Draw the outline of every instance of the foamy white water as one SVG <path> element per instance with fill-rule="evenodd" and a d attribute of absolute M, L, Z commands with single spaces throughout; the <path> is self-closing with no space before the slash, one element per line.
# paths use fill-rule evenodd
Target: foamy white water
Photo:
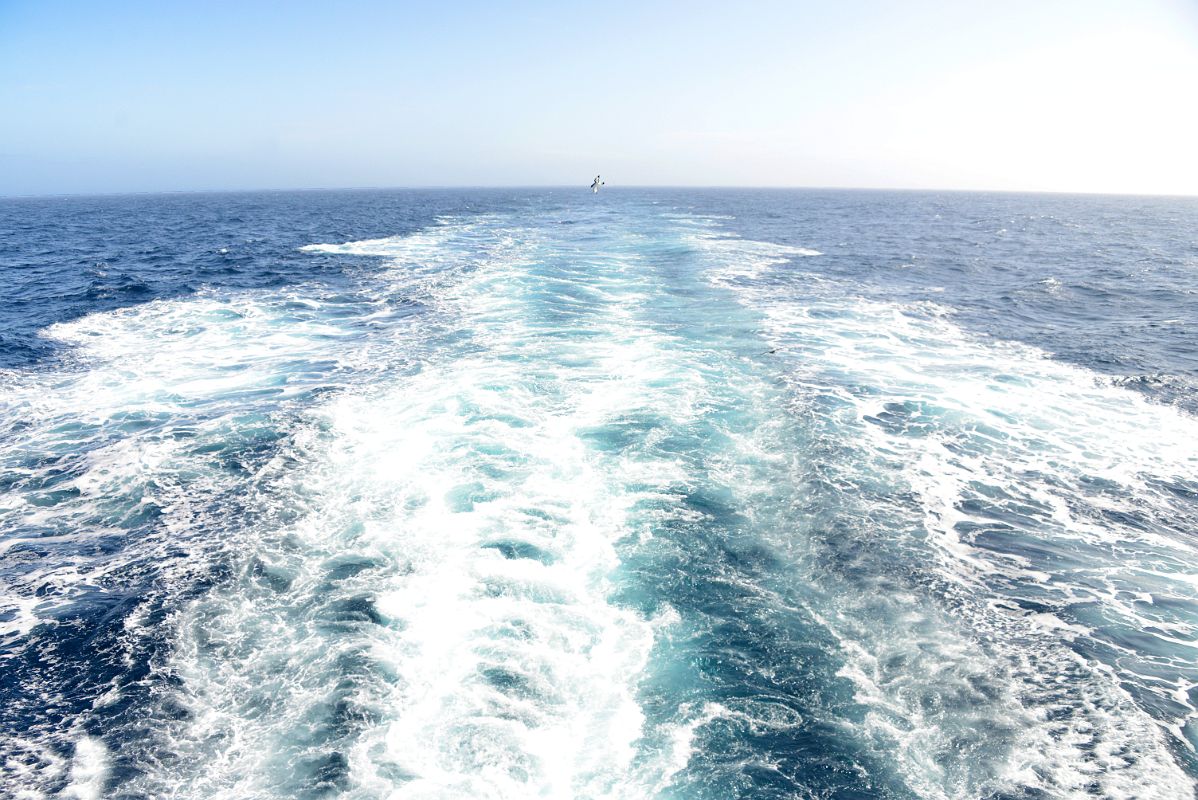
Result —
<path fill-rule="evenodd" d="M 879 578 L 879 597 L 837 596 L 820 615 L 848 655 L 842 671 L 871 710 L 863 722 L 869 734 L 898 748 L 900 769 L 922 797 L 963 797 L 980 790 L 1014 792 L 1033 788 L 1053 796 L 1190 797 L 1194 786 L 1172 755 L 1176 748 L 1194 748 L 1185 728 L 1198 718 L 1186 679 L 1170 684 L 1161 675 L 1184 667 L 1198 631 L 1192 622 L 1156 612 L 1152 605 L 1193 602 L 1195 586 L 1183 564 L 1195 562 L 1198 551 L 1171 528 L 1185 512 L 1166 486 L 1198 476 L 1198 421 L 1023 345 L 981 340 L 960 330 L 938 306 L 907 307 L 854 297 L 853 287 L 811 279 L 810 305 L 781 300 L 770 272 L 792 269 L 793 248 L 743 245 L 742 241 L 708 233 L 697 240 L 714 261 L 710 277 L 764 315 L 764 334 L 780 360 L 796 411 L 835 439 L 851 437 L 855 452 L 822 477 L 861 496 L 848 499 L 865 516 L 891 519 L 857 529 L 858 544 L 879 552 L 852 558 L 911 560 L 915 575 Z M 1080 638 L 1108 639 L 1111 630 L 1142 631 L 1160 644 L 1137 654 L 1118 647 L 1096 660 L 1067 645 Z M 1135 707 L 1134 691 L 1157 692 L 1180 704 L 1173 718 L 1155 718 Z M 899 587 L 910 581 L 939 584 L 948 608 L 934 609 Z M 1041 552 L 1062 563 L 1059 573 L 1031 559 Z M 1043 609 L 1055 600 L 1073 612 L 1066 620 Z M 873 498 L 878 482 L 888 487 L 886 500 Z M 926 550 L 927 562 L 917 563 L 913 552 Z"/>
<path fill-rule="evenodd" d="M 25 796 L 225 798 L 676 797 L 1191 797 L 1185 765 L 1196 721 L 1191 671 L 1196 550 L 1183 536 L 1187 482 L 1198 480 L 1194 419 L 1031 348 L 971 335 L 943 307 L 879 301 L 814 271 L 822 250 L 727 236 L 728 219 L 642 209 L 634 219 L 596 211 L 563 222 L 513 212 L 450 217 L 413 235 L 304 246 L 304 254 L 362 259 L 355 292 L 319 285 L 207 293 L 83 317 L 44 332 L 72 348 L 71 360 L 50 371 L 5 374 L 5 417 L 19 433 L 0 440 L 0 459 L 23 476 L 0 494 L 0 519 L 15 532 L 0 548 L 45 551 L 5 582 L 0 633 L 14 646 L 127 581 L 120 634 L 93 646 L 145 669 L 98 678 L 88 710 L 65 733 L 48 717 L 5 748 L 8 786 Z M 45 683 L 46 708 L 70 708 L 62 685 Z"/>

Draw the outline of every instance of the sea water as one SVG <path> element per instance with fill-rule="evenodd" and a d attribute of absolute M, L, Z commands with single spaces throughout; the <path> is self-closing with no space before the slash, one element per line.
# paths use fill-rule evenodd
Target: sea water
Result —
<path fill-rule="evenodd" d="M 0 795 L 27 798 L 1193 798 L 1198 763 L 1198 199 L 811 191 L 585 189 L 319 192 L 0 200 Z"/>

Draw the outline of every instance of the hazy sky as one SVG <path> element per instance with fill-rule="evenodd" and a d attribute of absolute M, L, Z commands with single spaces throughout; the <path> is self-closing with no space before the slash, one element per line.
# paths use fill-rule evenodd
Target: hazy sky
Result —
<path fill-rule="evenodd" d="M 597 171 L 614 184 L 919 187 L 1198 194 L 1198 0 L 944 0 L 780 2 L 378 2 L 73 2 L 0 0 L 0 194 L 355 186 L 586 184 Z"/>

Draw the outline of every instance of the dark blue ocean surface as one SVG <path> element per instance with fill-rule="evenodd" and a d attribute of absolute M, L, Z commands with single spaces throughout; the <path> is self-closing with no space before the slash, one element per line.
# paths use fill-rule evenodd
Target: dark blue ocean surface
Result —
<path fill-rule="evenodd" d="M 1198 199 L 841 191 L 555 189 L 303 192 L 0 200 L 0 795 L 21 797 L 436 798 L 919 798 L 1194 797 L 1198 756 Z"/>

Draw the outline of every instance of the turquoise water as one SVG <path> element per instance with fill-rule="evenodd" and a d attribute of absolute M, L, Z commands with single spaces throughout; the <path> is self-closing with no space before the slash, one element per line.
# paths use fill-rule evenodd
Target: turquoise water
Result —
<path fill-rule="evenodd" d="M 1197 770 L 1198 424 L 1191 407 L 1194 279 L 1161 280 L 1195 266 L 1198 207 L 1185 201 L 813 193 L 532 192 L 399 193 L 11 201 L 4 213 L 22 223 L 20 309 L 6 323 L 0 515 L 3 525 L 4 786 L 17 796 L 137 797 L 858 798 L 1192 797 Z M 58 232 L 68 210 L 78 264 Z M 1104 303 L 1138 310 L 1115 320 Z"/>

